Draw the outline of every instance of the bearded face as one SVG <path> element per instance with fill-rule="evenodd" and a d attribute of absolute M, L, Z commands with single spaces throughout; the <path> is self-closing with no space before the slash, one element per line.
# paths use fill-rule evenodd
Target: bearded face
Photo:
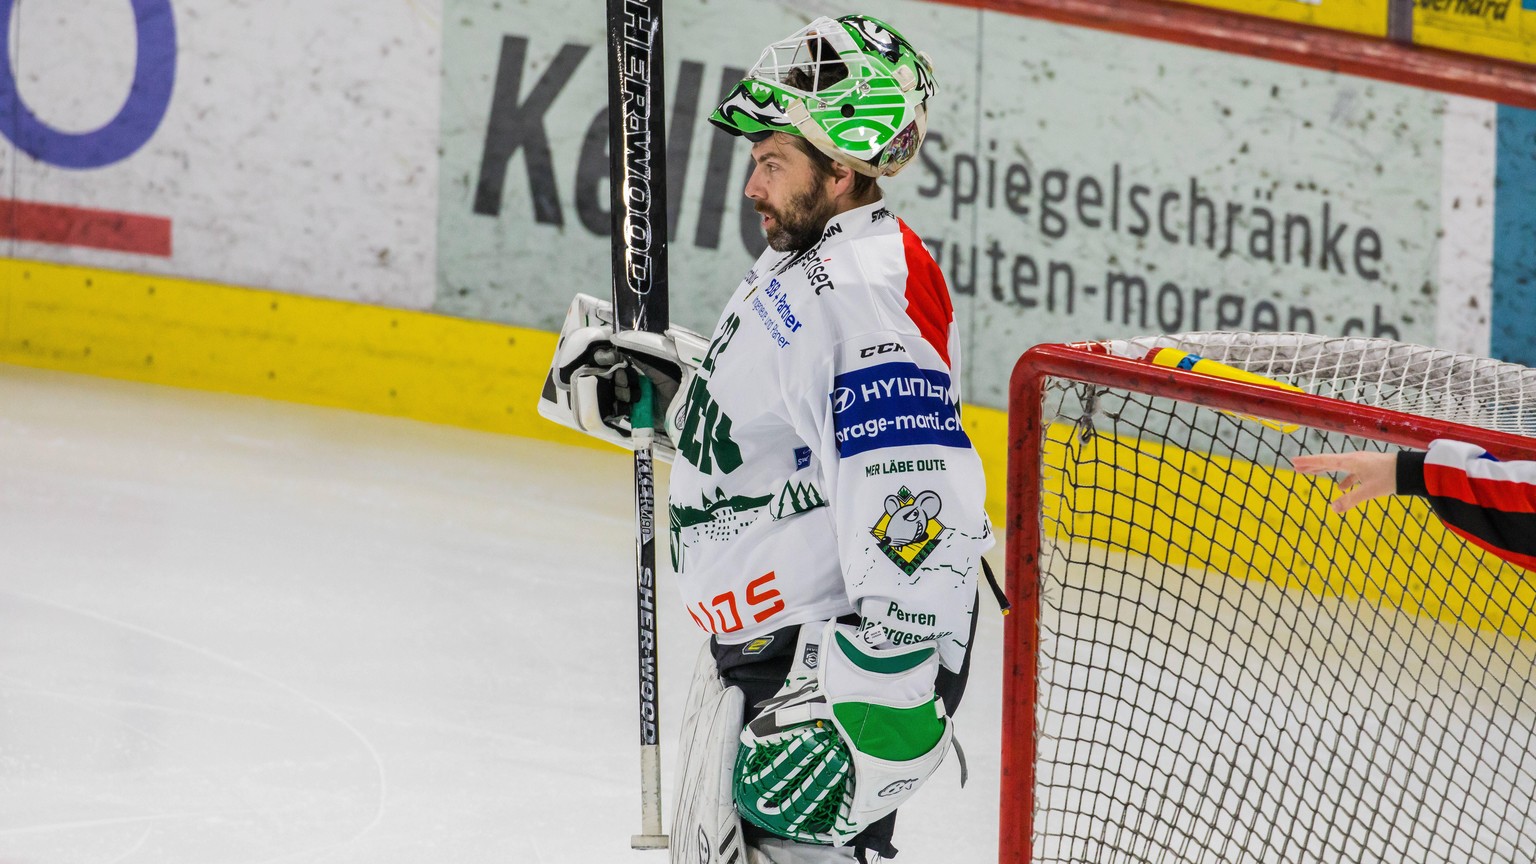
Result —
<path fill-rule="evenodd" d="M 793 192 L 781 205 L 775 207 L 766 203 L 755 204 L 757 212 L 766 217 L 764 224 L 767 243 L 773 250 L 781 252 L 797 252 L 806 250 L 818 241 L 828 221 L 836 213 L 833 202 L 820 183 L 812 182 L 808 188 Z"/>
<path fill-rule="evenodd" d="M 787 135 L 778 134 L 757 143 L 753 148 L 754 168 L 745 192 L 762 218 L 762 224 L 769 247 L 780 252 L 798 252 L 809 248 L 817 242 L 828 221 L 837 212 L 827 176 L 817 171 L 810 158 Z"/>

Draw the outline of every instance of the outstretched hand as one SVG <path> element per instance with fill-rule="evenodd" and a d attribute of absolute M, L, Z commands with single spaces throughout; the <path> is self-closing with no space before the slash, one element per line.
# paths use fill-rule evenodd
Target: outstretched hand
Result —
<path fill-rule="evenodd" d="M 1361 503 L 1379 496 L 1396 494 L 1396 480 L 1397 453 L 1356 451 L 1336 454 L 1314 454 L 1298 456 L 1291 460 L 1293 468 L 1301 474 L 1318 475 L 1342 471 L 1347 473 L 1336 482 L 1344 494 L 1332 502 L 1331 507 L 1337 513 L 1342 514 Z"/>

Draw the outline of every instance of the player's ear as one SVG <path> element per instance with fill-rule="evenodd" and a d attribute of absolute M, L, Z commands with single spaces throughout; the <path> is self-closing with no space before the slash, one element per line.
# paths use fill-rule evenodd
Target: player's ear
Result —
<path fill-rule="evenodd" d="M 856 176 L 855 172 L 847 166 L 835 161 L 830 165 L 833 185 L 832 190 L 834 198 L 839 198 L 851 194 Z"/>

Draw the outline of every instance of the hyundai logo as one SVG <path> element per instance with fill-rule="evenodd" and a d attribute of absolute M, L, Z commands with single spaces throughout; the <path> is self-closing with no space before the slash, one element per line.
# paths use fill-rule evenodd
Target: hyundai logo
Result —
<path fill-rule="evenodd" d="M 831 396 L 834 413 L 841 413 L 853 405 L 856 399 L 856 394 L 851 388 L 841 387 L 835 390 Z"/>

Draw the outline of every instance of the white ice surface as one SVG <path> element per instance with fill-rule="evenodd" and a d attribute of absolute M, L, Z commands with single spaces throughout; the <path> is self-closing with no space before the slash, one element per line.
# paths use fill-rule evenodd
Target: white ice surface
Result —
<path fill-rule="evenodd" d="M 355 413 L 0 366 L 0 864 L 299 862 L 571 862 L 666 862 L 666 853 L 629 850 L 629 836 L 640 829 L 634 651 L 633 534 L 629 457 Z M 958 729 L 970 763 L 970 785 L 962 791 L 953 759 L 903 813 L 896 839 L 900 864 L 996 861 L 1001 620 L 986 598 L 973 673 Z M 702 635 L 675 603 L 674 585 L 662 580 L 663 762 L 667 817 L 684 680 Z"/>

